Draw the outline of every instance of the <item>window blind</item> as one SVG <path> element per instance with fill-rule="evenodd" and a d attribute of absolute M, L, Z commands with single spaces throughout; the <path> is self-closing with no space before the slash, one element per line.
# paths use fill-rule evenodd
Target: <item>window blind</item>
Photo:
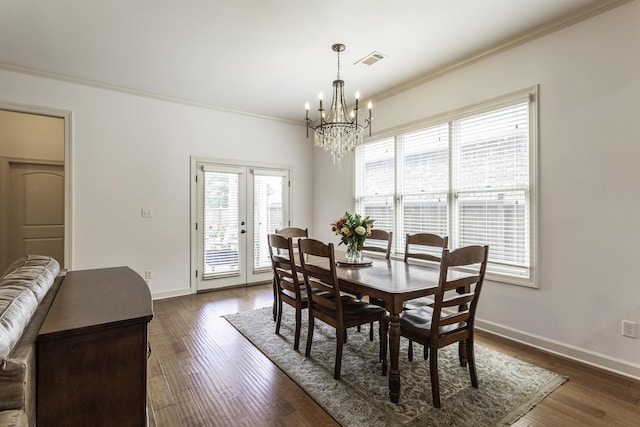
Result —
<path fill-rule="evenodd" d="M 285 192 L 288 188 L 288 172 L 283 170 L 255 170 L 251 171 L 253 176 L 253 210 L 254 214 L 253 223 L 253 271 L 265 270 L 271 268 L 268 244 L 268 234 L 273 233 L 278 229 L 285 228 L 285 213 L 286 207 Z"/>
<path fill-rule="evenodd" d="M 227 173 L 213 172 L 204 170 L 204 203 L 203 207 L 204 233 L 203 243 L 204 263 L 204 277 L 208 278 L 220 274 L 227 274 L 239 271 L 238 256 L 238 220 L 239 190 L 238 173 Z"/>
<path fill-rule="evenodd" d="M 449 148 L 448 123 L 438 125 L 402 135 L 398 139 L 402 160 L 401 159 L 400 188 L 401 232 L 398 238 L 399 250 L 404 251 L 406 240 L 406 234 L 426 232 L 443 236 L 448 235 L 448 201 L 449 179 Z"/>
<path fill-rule="evenodd" d="M 357 169 L 363 173 L 356 176 L 356 210 L 361 214 L 375 219 L 374 228 L 393 232 L 395 219 L 394 195 L 395 191 L 395 168 L 394 139 L 389 138 L 377 142 L 359 146 L 356 152 L 356 160 L 361 166 Z"/>
<path fill-rule="evenodd" d="M 517 274 L 523 274 L 529 267 L 529 145 L 528 102 L 515 105 L 452 122 L 452 143 L 454 148 L 452 162 L 453 191 L 455 195 L 454 211 L 457 217 L 458 226 L 455 241 L 456 246 L 479 244 L 490 244 L 489 258 L 493 264 L 513 269 Z"/>

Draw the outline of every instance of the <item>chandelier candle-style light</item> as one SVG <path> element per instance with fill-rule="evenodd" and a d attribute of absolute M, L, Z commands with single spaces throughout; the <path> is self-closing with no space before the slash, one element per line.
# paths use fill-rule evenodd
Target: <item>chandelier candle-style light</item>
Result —
<path fill-rule="evenodd" d="M 359 92 L 355 94 L 355 108 L 348 112 L 344 94 L 344 81 L 340 79 L 340 53 L 346 49 L 344 44 L 334 44 L 331 49 L 337 53 L 338 59 L 338 66 L 337 79 L 333 81 L 333 97 L 331 107 L 327 116 L 323 107 L 323 97 L 321 92 L 319 96 L 319 104 L 320 120 L 318 125 L 314 127 L 309 116 L 309 103 L 306 104 L 307 139 L 309 135 L 309 128 L 314 130 L 314 145 L 323 148 L 331 153 L 334 163 L 340 165 L 345 152 L 354 150 L 356 146 L 362 143 L 364 129 L 369 128 L 369 136 L 371 136 L 372 104 L 368 104 L 369 115 L 364 121 L 364 125 L 358 124 Z"/>

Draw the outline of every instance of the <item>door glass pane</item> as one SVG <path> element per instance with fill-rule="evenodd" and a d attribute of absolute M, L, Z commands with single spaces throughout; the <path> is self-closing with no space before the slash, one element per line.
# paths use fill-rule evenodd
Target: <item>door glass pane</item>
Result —
<path fill-rule="evenodd" d="M 260 269 L 267 269 L 271 267 L 267 237 L 269 233 L 274 233 L 276 229 L 284 228 L 284 221 L 283 198 L 285 181 L 283 176 L 265 175 L 254 174 L 254 236 L 253 240 L 254 248 L 254 259 L 253 263 L 254 271 Z"/>
<path fill-rule="evenodd" d="M 204 278 L 213 277 L 217 275 L 235 273 L 239 270 L 238 256 L 239 230 L 238 222 L 239 212 L 239 176 L 235 173 L 229 173 L 204 171 L 204 237 L 203 241 L 204 265 Z"/>

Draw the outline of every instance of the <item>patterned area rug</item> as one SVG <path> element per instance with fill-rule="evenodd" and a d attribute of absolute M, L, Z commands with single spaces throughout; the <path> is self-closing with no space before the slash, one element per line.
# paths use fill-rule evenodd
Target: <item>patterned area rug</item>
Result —
<path fill-rule="evenodd" d="M 457 358 L 457 346 L 453 345 L 439 350 L 440 382 L 442 409 L 432 407 L 428 362 L 422 359 L 422 346 L 414 346 L 414 362 L 407 361 L 407 340 L 401 339 L 400 367 L 401 377 L 400 403 L 392 404 L 388 397 L 388 377 L 381 376 L 381 363 L 377 361 L 379 348 L 377 330 L 373 343 L 368 340 L 369 326 L 365 325 L 359 334 L 354 327 L 348 331 L 348 340 L 343 351 L 341 379 L 337 381 L 332 378 L 335 356 L 335 330 L 317 320 L 310 358 L 304 358 L 307 326 L 304 312 L 300 351 L 293 351 L 294 311 L 285 305 L 280 335 L 276 335 L 270 307 L 224 317 L 302 388 L 343 426 L 496 426 L 512 424 L 564 382 L 566 378 L 476 344 L 476 361 L 479 383 L 478 390 L 471 387 L 468 369 L 460 367 Z"/>

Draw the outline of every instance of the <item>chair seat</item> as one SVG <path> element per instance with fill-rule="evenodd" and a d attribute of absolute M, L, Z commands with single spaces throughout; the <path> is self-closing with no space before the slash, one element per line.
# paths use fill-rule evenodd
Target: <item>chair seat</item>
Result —
<path fill-rule="evenodd" d="M 412 310 L 403 311 L 400 316 L 400 326 L 406 331 L 410 333 L 413 332 L 428 337 L 431 333 L 431 326 L 432 322 L 433 308 L 426 306 L 421 308 Z M 465 326 L 465 321 L 440 327 L 440 335 L 444 335 L 449 332 L 459 329 Z"/>
<path fill-rule="evenodd" d="M 374 297 L 369 297 L 369 300 L 370 304 L 373 304 L 383 308 L 385 307 L 385 303 L 384 301 Z"/>
<path fill-rule="evenodd" d="M 386 314 L 386 310 L 376 305 L 365 302 L 367 301 L 357 300 L 347 296 L 342 296 L 343 315 L 345 319 L 359 317 L 380 316 Z"/>
<path fill-rule="evenodd" d="M 344 295 L 341 297 L 344 323 L 348 324 L 355 320 L 373 318 L 378 319 L 385 315 L 386 311 L 381 307 L 365 302 L 367 301 L 358 300 L 350 296 Z M 335 311 L 327 307 L 317 306 L 317 310 L 333 317 L 336 315 Z M 362 322 L 367 324 L 367 321 Z"/>
<path fill-rule="evenodd" d="M 302 285 L 300 287 L 300 297 L 301 301 L 305 301 L 305 303 L 308 299 L 307 291 L 306 286 Z M 286 289 L 282 289 L 281 292 L 282 295 L 288 297 L 292 299 L 296 299 L 296 293 L 292 290 Z"/>
<path fill-rule="evenodd" d="M 434 303 L 433 299 L 428 297 L 422 297 L 418 298 L 404 302 L 403 307 L 404 310 L 414 310 L 419 309 L 425 307 L 432 306 Z"/>

